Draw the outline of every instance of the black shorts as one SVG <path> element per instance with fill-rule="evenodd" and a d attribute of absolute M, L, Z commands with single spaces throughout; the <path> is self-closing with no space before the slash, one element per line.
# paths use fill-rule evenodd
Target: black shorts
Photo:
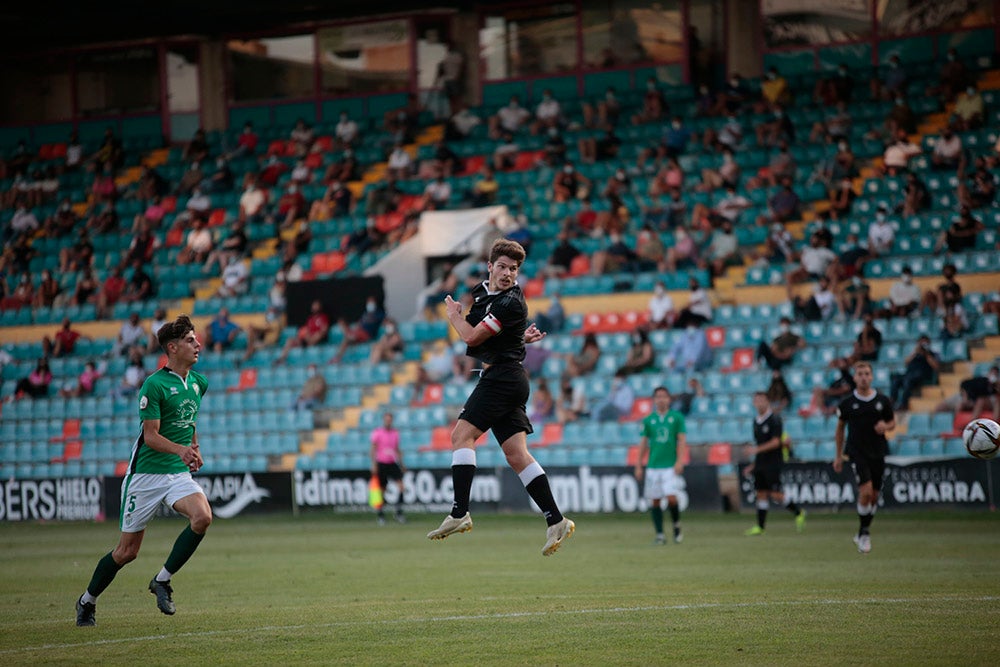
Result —
<path fill-rule="evenodd" d="M 387 463 L 377 462 L 377 474 L 380 486 L 384 490 L 387 486 L 388 481 L 401 481 L 403 476 L 402 471 L 398 463 Z"/>
<path fill-rule="evenodd" d="M 885 468 L 885 459 L 881 457 L 873 458 L 862 455 L 851 455 L 850 460 L 858 486 L 871 481 L 874 491 L 881 491 L 883 483 Z"/>
<path fill-rule="evenodd" d="M 756 491 L 762 491 L 779 492 L 782 490 L 780 477 L 781 469 L 779 466 L 768 466 L 760 468 L 754 466 L 753 475 L 754 487 Z"/>
<path fill-rule="evenodd" d="M 502 445 L 506 440 L 520 432 L 528 434 L 533 433 L 533 428 L 526 414 L 526 406 L 530 390 L 528 378 L 523 366 L 519 364 L 493 365 L 482 372 L 480 379 L 461 412 L 458 418 L 468 422 L 481 431 L 491 430 L 498 443 Z"/>

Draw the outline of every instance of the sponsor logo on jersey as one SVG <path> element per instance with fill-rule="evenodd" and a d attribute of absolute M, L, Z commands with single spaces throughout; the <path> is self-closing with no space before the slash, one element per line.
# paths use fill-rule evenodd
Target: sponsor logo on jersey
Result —
<path fill-rule="evenodd" d="M 877 411 L 881 411 L 883 408 L 883 407 L 880 401 L 875 404 L 875 408 Z"/>
<path fill-rule="evenodd" d="M 177 427 L 184 428 L 193 427 L 197 416 L 198 406 L 194 400 L 190 399 L 185 399 L 180 405 L 177 410 L 177 415 L 174 422 Z"/>
<path fill-rule="evenodd" d="M 148 404 L 148 400 L 147 396 L 143 395 L 142 397 L 141 395 L 139 402 L 139 406 L 140 410 L 142 410 L 146 408 Z"/>
<path fill-rule="evenodd" d="M 171 395 L 177 395 L 178 393 L 178 389 L 175 387 L 170 387 L 170 391 Z"/>

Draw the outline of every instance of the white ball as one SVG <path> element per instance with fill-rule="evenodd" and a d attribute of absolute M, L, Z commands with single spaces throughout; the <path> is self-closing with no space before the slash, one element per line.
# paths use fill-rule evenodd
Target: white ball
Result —
<path fill-rule="evenodd" d="M 994 458 L 1000 450 L 1000 424 L 990 419 L 974 419 L 964 428 L 962 436 L 967 451 L 974 457 L 985 460 Z"/>

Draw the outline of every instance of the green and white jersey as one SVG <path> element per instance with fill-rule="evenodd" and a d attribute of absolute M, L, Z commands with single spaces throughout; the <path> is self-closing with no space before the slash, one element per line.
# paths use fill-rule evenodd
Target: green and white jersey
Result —
<path fill-rule="evenodd" d="M 154 373 L 145 380 L 139 392 L 139 412 L 141 420 L 160 420 L 159 433 L 168 440 L 181 445 L 190 446 L 195 432 L 195 425 L 202 398 L 208 387 L 206 378 L 194 370 L 189 371 L 186 380 L 173 371 L 165 367 Z M 176 455 L 156 451 L 145 444 L 141 424 L 140 433 L 133 447 L 129 469 L 131 473 L 169 474 L 188 471 L 188 466 Z"/>
<path fill-rule="evenodd" d="M 650 450 L 647 468 L 673 468 L 677 461 L 677 435 L 686 433 L 685 419 L 683 414 L 674 410 L 668 410 L 665 414 L 661 415 L 654 411 L 642 421 L 641 436 L 647 438 Z"/>

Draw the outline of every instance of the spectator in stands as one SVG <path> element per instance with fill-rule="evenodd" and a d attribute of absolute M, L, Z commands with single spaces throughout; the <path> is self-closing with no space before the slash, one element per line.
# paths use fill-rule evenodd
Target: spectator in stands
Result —
<path fill-rule="evenodd" d="M 285 323 L 284 306 L 276 306 L 272 304 L 268 306 L 264 319 L 261 324 L 251 323 L 246 327 L 247 339 L 247 345 L 244 356 L 238 363 L 246 363 L 259 347 L 276 343 L 280 338 Z M 276 284 L 284 285 L 284 275 L 279 273 L 280 280 L 276 279 Z M 282 304 L 284 298 L 282 290 Z"/>
<path fill-rule="evenodd" d="M 950 127 L 945 127 L 935 142 L 931 155 L 931 165 L 934 169 L 951 171 L 957 169 L 963 157 L 964 146 L 961 137 Z"/>
<path fill-rule="evenodd" d="M 343 333 L 342 340 L 337 352 L 331 360 L 331 363 L 339 363 L 349 346 L 369 342 L 377 339 L 386 316 L 384 309 L 380 306 L 377 299 L 373 296 L 369 296 L 366 301 L 365 308 L 358 321 L 351 325 L 345 319 L 341 318 L 338 323 Z"/>
<path fill-rule="evenodd" d="M 797 254 L 798 266 L 792 269 L 787 275 L 787 284 L 790 290 L 792 285 L 807 280 L 817 280 L 823 277 L 836 279 L 837 261 L 837 256 L 829 247 L 825 239 L 818 232 L 813 232 L 810 237 L 809 244 Z"/>
<path fill-rule="evenodd" d="M 256 177 L 256 181 L 259 186 L 265 188 L 274 188 L 283 174 L 288 171 L 288 167 L 275 155 L 271 155 L 263 165 L 263 167 Z"/>
<path fill-rule="evenodd" d="M 413 142 L 419 125 L 419 117 L 423 110 L 422 106 L 416 94 L 408 92 L 406 106 L 386 112 L 384 119 L 385 129 L 392 134 L 394 143 L 408 144 Z"/>
<path fill-rule="evenodd" d="M 158 239 L 149 229 L 149 225 L 142 219 L 138 224 L 138 228 L 130 244 L 123 261 L 126 264 L 131 264 L 136 261 L 143 263 L 151 263 L 153 259 L 155 250 L 159 247 Z"/>
<path fill-rule="evenodd" d="M 25 205 L 21 204 L 17 208 L 11 218 L 9 223 L 10 235 L 12 238 L 25 237 L 30 237 L 39 229 L 40 225 L 39 221 L 34 212 Z"/>
<path fill-rule="evenodd" d="M 289 136 L 294 155 L 298 157 L 302 157 L 308 154 L 315 140 L 315 134 L 313 128 L 306 123 L 304 119 L 298 118 L 296 123 Z"/>
<path fill-rule="evenodd" d="M 517 154 L 521 148 L 515 141 L 511 133 L 505 131 L 498 142 L 491 157 L 491 163 L 496 171 L 506 171 L 514 167 Z"/>
<path fill-rule="evenodd" d="M 757 347 L 756 357 L 758 361 L 762 360 L 771 370 L 778 370 L 794 362 L 794 355 L 800 350 L 805 348 L 806 342 L 803 338 L 791 330 L 791 320 L 787 317 L 780 318 L 779 333 L 769 344 L 761 341 Z"/>
<path fill-rule="evenodd" d="M 322 303 L 318 300 L 314 300 L 311 305 L 309 318 L 298 330 L 297 334 L 293 337 L 288 339 L 279 357 L 275 359 L 274 364 L 278 365 L 283 364 L 292 349 L 300 347 L 310 347 L 326 341 L 330 326 L 328 317 L 323 311 Z"/>
<path fill-rule="evenodd" d="M 76 285 L 73 296 L 70 301 L 70 305 L 79 306 L 92 302 L 96 298 L 100 285 L 92 269 L 88 266 L 82 270 L 81 277 L 77 278 Z"/>
<path fill-rule="evenodd" d="M 447 208 L 452 194 L 452 189 L 450 181 L 446 179 L 445 175 L 441 174 L 435 179 L 429 182 L 425 187 L 423 195 L 422 208 L 425 210 L 442 210 Z"/>
<path fill-rule="evenodd" d="M 771 112 L 772 116 L 769 120 L 758 123 L 755 128 L 756 135 L 759 146 L 772 146 L 795 141 L 795 127 L 782 106 L 778 106 Z"/>
<path fill-rule="evenodd" d="M 969 329 L 969 320 L 960 298 L 958 299 L 949 296 L 944 300 L 941 337 L 946 341 L 963 337 Z"/>
<path fill-rule="evenodd" d="M 552 95 L 551 90 L 545 89 L 542 94 L 542 98 L 536 108 L 532 125 L 531 130 L 533 134 L 539 134 L 554 128 L 558 128 L 562 126 L 564 122 L 561 105 Z"/>
<path fill-rule="evenodd" d="M 654 178 L 650 180 L 649 189 L 649 196 L 654 197 L 663 194 L 671 193 L 675 191 L 680 191 L 684 185 L 685 175 L 676 157 L 668 157 L 666 163 L 656 174 Z"/>
<path fill-rule="evenodd" d="M 163 200 L 160 196 L 155 196 L 149 203 L 145 210 L 142 214 L 135 217 L 133 225 L 133 231 L 137 231 L 139 223 L 143 223 L 149 228 L 154 230 L 159 228 L 167 212 L 165 204 Z"/>
<path fill-rule="evenodd" d="M 940 315 L 944 314 L 943 305 L 946 301 L 953 300 L 961 301 L 962 297 L 962 288 L 956 279 L 957 267 L 951 263 L 942 266 L 942 274 L 944 281 L 937 286 L 935 290 L 928 290 L 924 293 L 921 303 L 922 308 Z"/>
<path fill-rule="evenodd" d="M 129 354 L 129 360 L 121 382 L 117 387 L 112 390 L 112 395 L 118 398 L 125 398 L 134 395 L 139 389 L 148 375 L 144 367 L 144 358 L 141 350 L 133 349 Z"/>
<path fill-rule="evenodd" d="M 778 146 L 778 150 L 771 156 L 768 166 L 760 169 L 755 177 L 748 179 L 746 186 L 749 190 L 782 184 L 787 181 L 790 186 L 796 174 L 797 164 L 787 142 L 783 141 Z"/>
<path fill-rule="evenodd" d="M 145 271 L 143 262 L 137 259 L 133 261 L 132 265 L 133 271 L 122 295 L 122 301 L 127 303 L 144 301 L 155 296 L 155 287 L 149 274 Z"/>
<path fill-rule="evenodd" d="M 572 378 L 564 375 L 560 381 L 560 395 L 555 407 L 556 419 L 561 424 L 577 421 L 589 415 L 586 393 L 582 382 L 574 382 Z"/>
<path fill-rule="evenodd" d="M 42 358 L 37 361 L 35 369 L 26 377 L 21 379 L 16 383 L 15 392 L 15 398 L 21 398 L 26 395 L 32 398 L 44 398 L 48 396 L 49 392 L 49 388 L 52 381 L 52 374 L 49 368 L 49 364 L 47 358 Z"/>
<path fill-rule="evenodd" d="M 41 280 L 35 293 L 32 305 L 36 308 L 43 307 L 52 307 L 61 292 L 61 287 L 58 281 L 53 277 L 52 272 L 48 269 L 43 269 L 41 276 Z"/>
<path fill-rule="evenodd" d="M 552 184 L 553 201 L 564 202 L 579 198 L 586 198 L 592 185 L 590 179 L 577 172 L 572 164 L 566 164 L 557 172 Z"/>
<path fill-rule="evenodd" d="M 289 408 L 294 411 L 310 411 L 320 406 L 325 402 L 328 390 L 328 385 L 323 374 L 319 372 L 318 367 L 314 364 L 309 364 L 306 373 L 306 379 L 299 393 L 294 402 Z"/>
<path fill-rule="evenodd" d="M 78 132 L 74 130 L 71 133 L 66 146 L 66 152 L 63 167 L 65 171 L 70 172 L 77 170 L 82 165 L 84 157 L 83 147 L 79 140 Z"/>
<path fill-rule="evenodd" d="M 801 215 L 800 206 L 802 201 L 792 188 L 792 178 L 784 178 L 781 182 L 781 188 L 768 198 L 768 211 L 758 219 L 758 224 L 769 222 L 787 223 L 799 219 Z"/>
<path fill-rule="evenodd" d="M 884 169 L 889 176 L 897 176 L 907 173 L 910 159 L 922 152 L 919 146 L 910 142 L 905 130 L 898 130 L 895 141 L 888 146 L 885 150 L 883 156 Z"/>
<path fill-rule="evenodd" d="M 132 312 L 127 320 L 122 323 L 113 348 L 114 354 L 121 355 L 129 355 L 134 349 L 140 353 L 144 352 L 148 337 L 148 333 L 142 324 L 138 312 Z"/>
<path fill-rule="evenodd" d="M 704 257 L 699 264 L 700 268 L 708 268 L 714 278 L 723 275 L 728 267 L 735 266 L 742 266 L 743 262 L 739 249 L 739 241 L 734 231 L 733 222 L 724 218 L 720 227 L 713 232 L 704 253 Z"/>
<path fill-rule="evenodd" d="M 836 296 L 831 288 L 831 280 L 824 274 L 818 279 L 818 284 L 814 287 L 813 292 L 808 298 L 798 295 L 792 296 L 789 284 L 789 295 L 797 318 L 810 321 L 828 320 L 836 314 L 837 310 Z"/>
<path fill-rule="evenodd" d="M 599 421 L 616 421 L 630 414 L 635 400 L 635 393 L 628 381 L 626 372 L 618 370 L 615 374 L 606 397 L 595 404 L 591 412 L 592 416 Z"/>
<path fill-rule="evenodd" d="M 889 317 L 904 317 L 908 316 L 917 309 L 921 302 L 921 289 L 913 283 L 913 276 L 912 269 L 908 266 L 904 266 L 901 271 L 900 279 L 891 285 L 889 293 L 889 306 L 887 310 L 879 312 L 880 316 Z"/>
<path fill-rule="evenodd" d="M 619 368 L 616 374 L 632 374 L 641 373 L 654 367 L 656 354 L 648 335 L 645 329 L 641 328 L 632 333 L 631 340 L 632 344 L 623 363 Z"/>
<path fill-rule="evenodd" d="M 990 367 L 985 376 L 973 376 L 962 381 L 959 386 L 959 391 L 944 400 L 934 408 L 934 412 L 954 412 L 956 424 L 961 411 L 970 411 L 973 417 L 979 417 L 985 413 L 990 415 L 995 420 L 1000 419 L 1000 377 L 1000 367 L 995 365 Z"/>
<path fill-rule="evenodd" d="M 706 393 L 701 383 L 697 377 L 690 377 L 687 382 L 688 390 L 672 396 L 672 401 L 671 408 L 680 412 L 686 416 L 690 413 L 695 398 L 704 397 Z"/>
<path fill-rule="evenodd" d="M 204 347 L 218 353 L 231 349 L 234 343 L 242 330 L 240 326 L 230 319 L 228 309 L 224 307 L 218 311 L 216 316 L 211 320 L 205 330 L 205 336 Z"/>
<path fill-rule="evenodd" d="M 249 241 L 245 230 L 246 224 L 238 219 L 233 221 L 229 235 L 208 254 L 202 273 L 210 273 L 216 263 L 223 271 L 232 262 L 240 260 L 244 257 L 249 245 Z"/>
<path fill-rule="evenodd" d="M 846 103 L 841 101 L 827 107 L 823 119 L 815 122 L 811 130 L 809 138 L 810 143 L 818 143 L 823 137 L 830 141 L 845 141 L 849 138 L 853 120 Z"/>
<path fill-rule="evenodd" d="M 115 167 L 120 167 L 124 159 L 124 152 L 122 142 L 115 136 L 111 127 L 107 127 L 101 144 L 97 151 L 90 159 L 98 167 L 109 164 Z"/>
<path fill-rule="evenodd" d="M 536 315 L 535 322 L 537 327 L 542 331 L 549 333 L 557 333 L 561 332 L 565 324 L 566 315 L 564 307 L 561 300 L 561 296 L 559 292 L 553 292 L 549 300 L 548 306 L 545 311 Z"/>
<path fill-rule="evenodd" d="M 649 223 L 644 223 L 636 235 L 636 243 L 634 269 L 641 272 L 650 271 L 663 271 L 666 267 L 666 255 L 667 251 L 660 235 L 652 227 Z"/>
<path fill-rule="evenodd" d="M 167 322 L 167 311 L 161 306 L 155 309 L 153 317 L 150 323 L 149 338 L 146 349 L 146 354 L 153 354 L 161 349 L 159 343 L 157 335 L 159 331 Z"/>
<path fill-rule="evenodd" d="M 247 121 L 244 125 L 242 131 L 237 140 L 237 144 L 233 151 L 229 152 L 226 157 L 229 161 L 240 157 L 252 156 L 256 154 L 257 146 L 259 142 L 259 137 L 255 132 L 251 121 Z"/>
<path fill-rule="evenodd" d="M 596 368 L 601 355 L 600 346 L 594 333 L 588 333 L 584 335 L 580 351 L 577 354 L 566 356 L 566 373 L 567 377 L 574 378 L 589 374 Z"/>
<path fill-rule="evenodd" d="M 853 205 L 856 195 L 853 188 L 853 184 L 851 178 L 845 178 L 841 180 L 836 188 L 829 191 L 830 206 L 829 211 L 830 217 L 835 220 L 850 216 Z"/>
<path fill-rule="evenodd" d="M 323 182 L 329 184 L 337 181 L 344 183 L 360 180 L 360 167 L 353 150 L 347 149 L 341 155 L 341 159 L 330 164 L 327 168 L 323 178 Z"/>
<path fill-rule="evenodd" d="M 67 196 L 60 203 L 58 208 L 46 220 L 43 226 L 46 236 L 53 238 L 62 238 L 68 236 L 76 226 L 79 221 L 79 218 L 73 209 L 72 204 Z"/>
<path fill-rule="evenodd" d="M 83 370 L 78 377 L 76 383 L 71 383 L 59 390 L 59 396 L 63 398 L 88 396 L 93 395 L 97 380 L 102 376 L 94 361 L 87 361 Z"/>
<path fill-rule="evenodd" d="M 864 313 L 863 318 L 864 324 L 856 339 L 852 353 L 846 360 L 849 366 L 853 366 L 856 361 L 866 361 L 873 362 L 878 360 L 879 355 L 883 339 L 881 331 L 876 327 L 871 313 Z"/>
<path fill-rule="evenodd" d="M 901 213 L 906 216 L 912 216 L 929 208 L 931 204 L 931 199 L 930 194 L 926 186 L 914 172 L 908 172 L 906 176 L 907 181 L 904 191 L 904 201 L 902 205 Z"/>
<path fill-rule="evenodd" d="M 974 84 L 969 84 L 963 92 L 959 93 L 955 103 L 952 115 L 949 119 L 949 126 L 958 132 L 966 132 L 976 130 L 983 126 L 986 111 L 984 99 Z"/>
<path fill-rule="evenodd" d="M 202 162 L 209 158 L 209 147 L 204 130 L 199 128 L 194 134 L 191 140 L 184 149 L 182 157 L 185 161 L 194 162 Z"/>
<path fill-rule="evenodd" d="M 557 233 L 556 239 L 558 243 L 553 249 L 544 270 L 547 275 L 555 277 L 562 277 L 569 273 L 574 260 L 581 255 L 580 250 L 570 241 L 571 233 L 564 228 Z"/>
<path fill-rule="evenodd" d="M 740 121 L 735 113 L 730 113 L 718 130 L 712 127 L 706 128 L 702 136 L 703 147 L 707 150 L 713 149 L 721 151 L 727 148 L 735 152 L 743 150 L 744 130 Z"/>
<path fill-rule="evenodd" d="M 158 196 L 166 196 L 170 190 L 170 185 L 167 179 L 160 174 L 154 167 L 147 165 L 142 166 L 142 174 L 138 183 L 137 194 L 140 199 L 147 200 L 151 200 Z"/>
<path fill-rule="evenodd" d="M 987 169 L 985 160 L 979 156 L 975 160 L 975 169 L 970 177 L 966 178 L 965 164 L 960 165 L 957 175 L 958 179 L 957 195 L 961 206 L 969 208 L 979 208 L 993 205 L 997 191 L 996 177 Z"/>
<path fill-rule="evenodd" d="M 213 249 L 214 243 L 211 231 L 202 217 L 194 217 L 191 230 L 188 232 L 185 245 L 178 254 L 175 261 L 180 265 L 185 265 L 191 263 L 204 263 Z"/>
<path fill-rule="evenodd" d="M 620 232 L 613 231 L 608 235 L 607 244 L 604 248 L 594 252 L 591 261 L 591 274 L 596 275 L 610 274 L 633 269 L 637 257 L 635 251 L 629 246 Z"/>
<path fill-rule="evenodd" d="M 552 127 L 547 131 L 547 135 L 542 148 L 544 157 L 543 162 L 550 167 L 555 168 L 566 162 L 566 156 L 568 147 L 558 127 Z"/>
<path fill-rule="evenodd" d="M 235 177 L 227 161 L 223 157 L 219 157 L 216 161 L 216 171 L 209 178 L 202 181 L 200 185 L 203 192 L 212 193 L 224 193 L 229 192 L 233 189 L 235 182 Z"/>
<path fill-rule="evenodd" d="M 462 141 L 467 138 L 474 128 L 481 124 L 480 118 L 463 104 L 459 103 L 456 107 L 452 107 L 453 111 L 445 126 L 444 137 L 446 141 Z"/>
<path fill-rule="evenodd" d="M 250 270 L 248 262 L 238 259 L 228 263 L 222 271 L 221 282 L 216 293 L 216 297 L 226 298 L 230 297 L 241 296 L 247 293 L 249 288 Z M 303 223 L 305 226 L 309 223 Z"/>
<path fill-rule="evenodd" d="M 895 410 L 902 411 L 907 409 L 911 395 L 922 386 L 932 381 L 939 367 L 939 360 L 937 354 L 930 348 L 930 339 L 925 335 L 921 335 L 912 353 L 906 359 L 904 373 L 891 373 L 890 378 L 890 388 L 889 397 L 894 403 Z"/>
<path fill-rule="evenodd" d="M 678 226 L 674 231 L 674 241 L 672 247 L 667 249 L 664 262 L 666 272 L 675 272 L 679 267 L 684 268 L 693 267 L 700 263 L 698 245 L 693 232 L 682 226 Z"/>
<path fill-rule="evenodd" d="M 200 185 L 204 178 L 204 174 L 201 168 L 201 163 L 197 161 L 190 162 L 188 169 L 183 173 L 176 189 L 176 194 L 181 195 L 185 195 L 191 193 Z"/>
<path fill-rule="evenodd" d="M 30 272 L 23 272 L 20 276 L 20 278 L 6 306 L 18 309 L 31 306 L 35 299 L 36 291 Z"/>
<path fill-rule="evenodd" d="M 799 409 L 799 414 L 804 417 L 808 417 L 818 412 L 824 416 L 829 416 L 835 413 L 840 402 L 855 389 L 851 363 L 848 357 L 833 359 L 829 366 L 838 370 L 840 374 L 826 387 L 815 387 L 812 392 L 812 396 L 809 407 Z"/>
<path fill-rule="evenodd" d="M 339 120 L 334 129 L 334 149 L 342 151 L 346 149 L 353 149 L 358 145 L 360 138 L 360 129 L 358 123 L 350 118 L 346 111 L 342 111 L 339 116 Z"/>
<path fill-rule="evenodd" d="M 489 118 L 490 137 L 495 140 L 500 138 L 504 134 L 514 135 L 519 132 L 531 116 L 531 113 L 520 105 L 518 96 L 512 95 L 508 104 L 498 110 L 495 116 Z"/>
<path fill-rule="evenodd" d="M 983 223 L 977 218 L 973 216 L 967 206 L 963 206 L 959 215 L 945 231 L 941 233 L 935 246 L 935 252 L 939 253 L 945 248 L 952 254 L 974 249 L 978 235 L 984 228 Z"/>
<path fill-rule="evenodd" d="M 537 423 L 549 421 L 555 414 L 556 410 L 556 402 L 546 380 L 543 378 L 539 379 L 531 393 L 532 397 L 531 404 L 528 417 L 533 423 Z"/>
<path fill-rule="evenodd" d="M 617 158 L 621 147 L 622 141 L 617 135 L 611 125 L 607 125 L 604 129 L 604 134 L 600 137 L 587 136 L 578 138 L 578 149 L 580 156 L 580 161 L 586 164 L 592 164 Z"/>
<path fill-rule="evenodd" d="M 584 126 L 588 128 L 616 126 L 622 109 L 622 105 L 613 86 L 608 86 L 603 97 L 595 105 L 587 101 L 580 102 L 584 121 Z"/>
<path fill-rule="evenodd" d="M 291 228 L 298 219 L 306 217 L 308 213 L 308 204 L 303 195 L 300 187 L 293 182 L 288 185 L 285 191 L 279 199 L 276 205 L 276 214 L 279 228 L 283 230 Z"/>
<path fill-rule="evenodd" d="M 674 324 L 675 328 L 684 328 L 693 323 L 698 326 L 704 325 L 712 320 L 713 310 L 711 299 L 706 289 L 701 286 L 697 278 L 693 276 L 688 279 L 690 293 L 688 305 L 679 312 Z"/>
<path fill-rule="evenodd" d="M 729 79 L 719 94 L 718 103 L 721 107 L 719 113 L 739 114 L 744 108 L 744 106 L 752 101 L 752 96 L 749 92 L 742 76 L 737 71 L 729 75 Z"/>
<path fill-rule="evenodd" d="M 970 72 L 966 66 L 958 57 L 957 51 L 951 47 L 946 53 L 946 61 L 942 66 L 939 73 L 938 85 L 929 87 L 926 92 L 927 97 L 941 97 L 946 103 L 954 100 L 959 91 L 966 87 L 971 80 Z"/>
<path fill-rule="evenodd" d="M 880 203 L 877 208 L 876 212 L 875 219 L 869 226 L 867 237 L 868 241 L 868 249 L 871 255 L 876 256 L 884 256 L 890 254 L 895 242 L 895 230 L 888 218 L 888 210 L 885 204 Z"/>
<path fill-rule="evenodd" d="M 111 317 L 111 310 L 116 303 L 120 300 L 126 287 L 126 282 L 119 267 L 114 267 L 109 275 L 104 281 L 97 296 L 96 309 L 96 314 L 99 319 L 107 319 Z"/>
<path fill-rule="evenodd" d="M 871 93 L 873 98 L 885 100 L 891 100 L 902 94 L 905 94 L 908 81 L 908 76 L 906 69 L 902 66 L 898 55 L 893 54 L 883 68 L 880 77 L 873 78 L 871 82 Z"/>
<path fill-rule="evenodd" d="M 642 108 L 638 114 L 633 115 L 632 120 L 633 125 L 658 121 L 669 112 L 669 106 L 663 92 L 659 89 L 657 80 L 655 76 L 651 76 L 647 79 L 645 92 L 643 93 Z"/>
<path fill-rule="evenodd" d="M 779 107 L 784 108 L 788 107 L 793 101 L 793 95 L 790 87 L 786 79 L 780 75 L 776 68 L 772 66 L 768 70 L 763 80 L 760 85 L 761 89 L 762 101 L 771 108 Z"/>
<path fill-rule="evenodd" d="M 407 179 L 411 174 L 413 164 L 412 159 L 409 153 L 401 143 L 397 143 L 388 157 L 387 162 L 388 174 L 395 179 Z"/>
<path fill-rule="evenodd" d="M 85 336 L 78 331 L 72 328 L 72 323 L 69 317 L 65 317 L 62 321 L 61 328 L 56 332 L 52 338 L 45 336 L 42 340 L 43 353 L 47 357 L 59 357 L 72 355 L 74 351 L 77 341 L 81 339 L 92 340 L 89 336 Z"/>
<path fill-rule="evenodd" d="M 373 365 L 380 363 L 398 360 L 404 351 L 405 342 L 394 319 L 386 317 L 383 324 L 381 335 L 372 345 L 369 359 L 369 363 Z"/>
<path fill-rule="evenodd" d="M 735 186 L 727 185 L 723 196 L 716 204 L 712 210 L 712 215 L 735 224 L 737 223 L 741 215 L 744 211 L 752 206 L 752 202 L 746 197 L 737 193 Z"/>
<path fill-rule="evenodd" d="M 870 296 L 871 288 L 859 273 L 854 273 L 846 287 L 841 290 L 837 299 L 840 312 L 845 317 L 853 319 L 860 319 L 865 315 L 873 312 L 874 306 Z"/>
<path fill-rule="evenodd" d="M 793 396 L 780 370 L 773 370 L 771 376 L 771 381 L 765 393 L 772 410 L 776 412 L 781 412 L 792 403 Z"/>
<path fill-rule="evenodd" d="M 649 319 L 650 326 L 655 329 L 664 329 L 671 328 L 677 317 L 677 313 L 674 306 L 674 301 L 666 289 L 666 285 L 662 280 L 658 280 L 654 286 L 653 294 L 650 298 L 648 305 Z"/>
<path fill-rule="evenodd" d="M 472 207 L 483 207 L 495 204 L 499 190 L 499 184 L 496 179 L 494 170 L 488 166 L 484 166 L 480 172 L 479 176 L 474 183 L 469 193 L 469 202 Z"/>
<path fill-rule="evenodd" d="M 712 192 L 722 187 L 734 190 L 739 183 L 741 175 L 741 169 L 734 157 L 733 149 L 726 147 L 722 149 L 721 163 L 717 169 L 703 168 L 701 173 L 703 182 L 696 189 L 706 192 Z"/>
<path fill-rule="evenodd" d="M 682 370 L 688 375 L 708 368 L 712 362 L 713 355 L 704 330 L 690 322 L 685 328 L 682 334 L 675 339 L 668 354 L 664 360 L 665 366 L 670 369 Z"/>

